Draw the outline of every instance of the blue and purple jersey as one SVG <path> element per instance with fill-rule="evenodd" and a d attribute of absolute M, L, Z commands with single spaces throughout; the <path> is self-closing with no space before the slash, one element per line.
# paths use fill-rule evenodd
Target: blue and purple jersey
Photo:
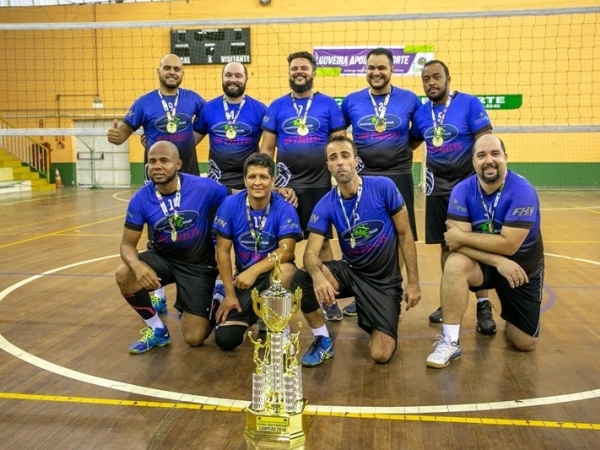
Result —
<path fill-rule="evenodd" d="M 142 126 L 146 137 L 146 144 L 144 162 L 147 163 L 147 151 L 155 143 L 159 141 L 170 141 L 178 148 L 180 158 L 183 162 L 180 172 L 199 175 L 199 170 L 193 128 L 193 123 L 199 115 L 205 102 L 200 95 L 190 90 L 179 88 L 176 112 L 177 124 L 177 130 L 174 134 L 167 132 L 166 127 L 169 122 L 168 118 L 157 90 L 152 91 L 138 98 L 131 107 L 123 120 L 124 123 L 135 131 Z M 177 96 L 163 96 L 165 102 L 171 112 Z"/>

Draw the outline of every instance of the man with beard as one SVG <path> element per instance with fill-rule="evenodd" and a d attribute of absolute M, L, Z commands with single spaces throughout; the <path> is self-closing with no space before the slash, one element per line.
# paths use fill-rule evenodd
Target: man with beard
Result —
<path fill-rule="evenodd" d="M 447 66 L 442 61 L 432 60 L 425 64 L 421 75 L 424 90 L 429 100 L 415 114 L 411 131 L 414 148 L 424 140 L 426 144 L 426 213 L 425 217 L 426 235 L 426 244 L 441 244 L 441 265 L 443 270 L 450 251 L 444 241 L 445 224 L 450 192 L 457 183 L 474 173 L 471 157 L 474 141 L 482 135 L 492 133 L 491 122 L 481 102 L 474 96 L 460 92 L 450 90 L 451 77 Z M 491 335 L 496 333 L 496 325 L 493 319 L 492 306 L 485 289 L 476 293 L 477 299 L 477 329 L 481 334 Z M 443 321 L 441 306 L 428 317 L 431 322 L 438 323 Z"/>
<path fill-rule="evenodd" d="M 181 172 L 200 175 L 196 150 L 196 146 L 201 136 L 193 131 L 193 122 L 198 117 L 205 102 L 197 93 L 179 87 L 184 77 L 183 65 L 178 55 L 168 54 L 161 59 L 157 71 L 159 83 L 159 88 L 144 95 L 136 100 L 120 124 L 115 118 L 112 128 L 108 130 L 108 141 L 113 144 L 121 146 L 138 128 L 142 127 L 144 132 L 142 143 L 145 149 L 144 160 L 144 179 L 147 184 L 150 180 L 147 165 L 148 149 L 155 143 L 159 141 L 169 141 L 174 143 L 178 149 L 182 163 Z M 164 289 L 160 288 L 152 297 L 154 307 L 161 313 L 167 311 L 167 305 Z"/>
<path fill-rule="evenodd" d="M 262 127 L 264 131 L 261 152 L 265 153 L 277 160 L 277 186 L 286 186 L 294 189 L 298 198 L 298 213 L 305 239 L 307 236 L 307 228 L 314 206 L 331 188 L 331 176 L 323 163 L 323 149 L 331 136 L 346 136 L 346 125 L 340 109 L 333 98 L 312 89 L 316 70 L 316 63 L 311 53 L 303 51 L 288 55 L 289 71 L 289 84 L 292 92 L 273 101 L 267 111 Z M 328 239 L 332 237 L 331 232 L 326 235 L 320 257 L 324 260 L 333 260 L 333 255 Z M 329 320 L 341 320 L 343 315 L 335 302 L 325 313 Z"/>
<path fill-rule="evenodd" d="M 116 272 L 116 281 L 124 298 L 148 326 L 141 331 L 142 337 L 128 348 L 134 354 L 147 352 L 154 347 L 167 345 L 172 340 L 169 331 L 154 308 L 148 291 L 173 283 L 177 285 L 177 299 L 174 307 L 182 314 L 181 325 L 184 340 L 191 346 L 200 346 L 213 329 L 210 320 L 213 288 L 217 274 L 214 248 L 211 233 L 212 220 L 216 209 L 229 193 L 228 188 L 212 180 L 178 172 L 182 165 L 176 145 L 166 141 L 159 141 L 151 146 L 148 152 L 148 171 L 151 181 L 135 193 L 128 205 L 124 229 L 120 249 L 122 261 Z M 137 245 L 142 235 L 144 224 L 148 227 L 150 242 L 146 251 L 138 253 Z"/>
<path fill-rule="evenodd" d="M 404 297 L 407 310 L 417 305 L 420 299 L 420 292 L 416 250 L 404 201 L 394 183 L 386 177 L 359 176 L 356 172 L 358 161 L 356 144 L 346 137 L 336 136 L 331 139 L 325 149 L 328 170 L 337 182 L 337 188 L 329 191 L 315 206 L 308 228 L 310 232 L 303 260 L 304 268 L 295 273 L 291 288 L 302 287 L 301 308 L 315 338 L 313 343 L 302 359 L 302 365 L 313 368 L 333 356 L 333 341 L 329 334 L 320 311 L 320 303 L 332 304 L 336 298 L 355 296 L 358 314 L 358 325 L 370 335 L 369 346 L 371 358 L 378 363 L 387 363 L 392 357 L 396 349 L 401 301 Z M 341 261 L 321 261 L 319 253 L 325 234 L 333 224 L 337 230 L 342 257 Z M 407 282 L 403 292 L 399 260 L 400 251 L 406 264 Z"/>
<path fill-rule="evenodd" d="M 409 129 L 415 112 L 423 105 L 417 95 L 410 91 L 392 86 L 391 81 L 394 68 L 392 52 L 383 48 L 377 48 L 370 51 L 367 56 L 367 68 L 366 79 L 370 87 L 348 95 L 342 103 L 342 112 L 348 126 L 352 125 L 352 137 L 358 148 L 359 164 L 358 171 L 361 175 L 386 176 L 394 182 L 405 201 L 414 241 L 418 239 L 414 211 L 414 187 L 412 173 L 412 163 L 413 151 L 409 137 Z M 356 315 L 356 305 L 354 301 L 344 308 L 343 313 L 350 316 Z"/>
<path fill-rule="evenodd" d="M 206 103 L 200 115 L 194 125 L 194 131 L 200 134 L 200 139 L 209 134 L 209 168 L 208 177 L 234 189 L 244 189 L 243 168 L 244 161 L 252 154 L 259 151 L 259 144 L 262 134 L 261 124 L 266 111 L 266 105 L 245 94 L 248 77 L 246 67 L 238 62 L 232 62 L 225 65 L 222 72 L 222 86 L 224 94 Z"/>
<path fill-rule="evenodd" d="M 543 245 L 540 227 L 540 206 L 536 191 L 527 180 L 507 169 L 507 156 L 504 144 L 497 136 L 483 135 L 475 143 L 471 161 L 477 173 L 458 183 L 452 190 L 448 211 L 447 230 L 444 235 L 445 242 L 451 252 L 445 264 L 441 287 L 441 298 L 444 317 L 442 335 L 438 335 L 435 351 L 428 356 L 426 363 L 428 367 L 443 368 L 462 355 L 459 341 L 460 323 L 468 305 L 468 292 L 484 289 L 495 289 L 501 302 L 501 316 L 506 322 L 505 332 L 509 341 L 520 351 L 530 351 L 535 348 L 539 335 L 544 265 Z"/>

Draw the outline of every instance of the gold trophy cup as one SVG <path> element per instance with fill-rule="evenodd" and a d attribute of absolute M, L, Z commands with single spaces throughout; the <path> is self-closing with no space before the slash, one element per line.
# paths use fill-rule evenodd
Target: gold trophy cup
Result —
<path fill-rule="evenodd" d="M 267 328 L 266 341 L 252 339 L 252 332 L 248 332 L 249 338 L 254 345 L 254 353 L 253 358 L 256 368 L 253 374 L 251 406 L 247 410 L 245 434 L 249 448 L 259 448 L 278 443 L 277 448 L 304 448 L 306 424 L 302 416 L 307 402 L 303 397 L 301 367 L 296 357 L 299 347 L 299 332 L 290 335 L 289 341 L 284 338 L 284 331 L 299 308 L 302 292 L 298 287 L 293 294 L 281 285 L 281 255 L 271 253 L 268 259 L 276 263 L 271 276 L 271 287 L 260 293 L 254 288 L 251 293 L 253 308 L 258 317 L 262 318 Z"/>

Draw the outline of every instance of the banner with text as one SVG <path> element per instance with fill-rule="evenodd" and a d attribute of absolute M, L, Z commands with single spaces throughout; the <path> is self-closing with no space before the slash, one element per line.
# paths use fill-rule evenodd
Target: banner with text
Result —
<path fill-rule="evenodd" d="M 367 58 L 367 54 L 374 48 L 370 47 L 337 47 L 317 47 L 313 48 L 313 55 L 316 61 L 317 67 L 317 75 L 322 76 L 353 76 L 366 74 Z M 418 46 L 388 47 L 393 56 L 394 62 L 394 75 L 409 76 L 420 76 L 423 66 L 428 61 L 434 59 L 433 46 Z"/>

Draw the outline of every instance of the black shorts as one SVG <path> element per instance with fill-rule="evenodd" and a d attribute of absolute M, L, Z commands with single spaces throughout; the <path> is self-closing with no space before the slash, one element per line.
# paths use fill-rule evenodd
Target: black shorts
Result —
<path fill-rule="evenodd" d="M 361 274 L 351 268 L 344 261 L 328 261 L 324 263 L 341 285 L 337 298 L 355 297 L 358 316 L 358 325 L 369 334 L 374 330 L 380 331 L 397 340 L 397 336 L 402 295 L 403 291 L 400 284 L 393 285 L 361 276 Z M 320 306 L 315 294 L 311 276 L 303 270 L 298 270 L 292 284 L 292 291 L 298 286 L 302 288 L 303 295 L 302 302 L 302 311 L 307 314 L 318 310 Z"/>
<path fill-rule="evenodd" d="M 405 201 L 408 214 L 411 231 L 415 242 L 418 240 L 414 208 L 414 183 L 412 173 L 407 174 L 389 175 L 384 175 L 393 181 L 400 192 Z"/>
<path fill-rule="evenodd" d="M 258 318 L 254 311 L 252 303 L 251 294 L 252 290 L 256 288 L 259 293 L 270 287 L 270 278 L 271 272 L 259 275 L 252 287 L 248 289 L 243 289 L 235 288 L 237 298 L 243 311 L 241 313 L 234 309 L 229 312 L 227 316 L 227 321 L 237 321 L 244 322 L 251 326 L 257 322 Z"/>
<path fill-rule="evenodd" d="M 296 209 L 299 217 L 300 223 L 303 233 L 305 239 L 308 238 L 308 234 L 307 228 L 314 208 L 320 199 L 331 190 L 331 187 L 304 188 L 300 188 L 292 186 L 287 186 L 294 189 L 298 199 L 298 206 Z M 330 229 L 325 236 L 326 239 L 330 239 L 333 237 L 332 230 Z"/>
<path fill-rule="evenodd" d="M 447 213 L 450 196 L 427 196 L 426 199 L 425 220 L 426 236 L 426 244 L 445 244 L 444 235 L 447 229 L 445 222 L 447 219 Z"/>
<path fill-rule="evenodd" d="M 474 292 L 485 289 L 495 289 L 501 303 L 501 317 L 507 322 L 512 324 L 525 333 L 533 337 L 539 337 L 543 282 L 543 270 L 533 276 L 529 276 L 529 282 L 521 286 L 515 288 L 511 288 L 508 280 L 499 273 L 494 267 L 479 263 L 479 265 L 482 271 L 484 280 L 480 286 L 469 288 Z"/>
<path fill-rule="evenodd" d="M 175 307 L 179 312 L 185 312 L 208 319 L 211 307 L 214 287 L 218 272 L 216 267 L 203 266 L 196 264 L 183 263 L 166 259 L 159 255 L 155 250 L 150 249 L 139 254 L 140 260 L 149 265 L 156 273 L 161 280 L 161 285 L 165 286 L 169 284 L 175 283 L 177 287 L 177 295 Z"/>

